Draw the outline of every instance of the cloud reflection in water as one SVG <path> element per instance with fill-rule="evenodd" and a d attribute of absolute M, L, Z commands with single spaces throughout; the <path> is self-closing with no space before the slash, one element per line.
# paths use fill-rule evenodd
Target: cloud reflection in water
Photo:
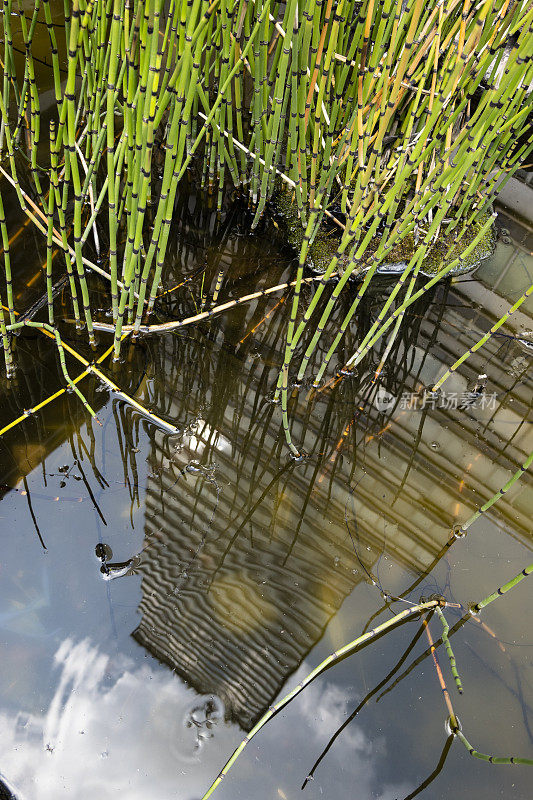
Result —
<path fill-rule="evenodd" d="M 78 643 L 65 639 L 54 656 L 58 672 L 57 688 L 48 707 L 41 715 L 0 713 L 0 733 L 3 744 L 3 771 L 19 792 L 21 800 L 53 800 L 64 797 L 73 800 L 104 800 L 118 796 L 133 800 L 177 798 L 187 800 L 199 798 L 243 734 L 236 725 L 224 723 L 219 699 L 199 696 L 165 668 L 152 669 L 151 661 L 140 667 L 124 656 L 108 657 L 86 639 Z M 309 761 L 346 717 L 349 702 L 343 689 L 331 682 L 311 684 L 294 705 L 257 736 L 218 793 L 219 798 L 297 797 Z M 400 795 L 405 786 L 379 787 L 378 762 L 387 755 L 384 738 L 371 743 L 359 726 L 353 724 L 339 741 L 316 778 L 305 791 L 306 800 L 327 794 L 339 770 L 348 771 L 356 782 L 353 798 L 391 800 Z M 305 662 L 293 679 L 311 668 Z"/>

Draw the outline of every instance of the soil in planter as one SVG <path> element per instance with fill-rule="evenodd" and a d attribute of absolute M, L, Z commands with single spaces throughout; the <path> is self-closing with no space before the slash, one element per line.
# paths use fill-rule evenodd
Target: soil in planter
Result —
<path fill-rule="evenodd" d="M 487 213 L 477 222 L 469 226 L 459 243 L 454 240 L 455 235 L 442 236 L 431 248 L 420 269 L 422 275 L 433 276 L 448 265 L 463 252 L 476 237 L 490 215 Z M 276 194 L 272 204 L 276 218 L 280 219 L 289 244 L 298 254 L 304 237 L 304 232 L 292 192 L 283 187 Z M 333 257 L 340 242 L 339 228 L 326 218 L 310 246 L 307 263 L 310 268 L 319 274 L 325 272 Z M 416 251 L 416 246 L 413 234 L 409 234 L 389 252 L 376 271 L 384 275 L 395 275 L 402 272 Z M 449 274 L 456 276 L 471 272 L 480 266 L 482 262 L 491 256 L 494 250 L 496 238 L 495 229 L 491 227 L 461 263 L 451 270 Z M 376 237 L 370 244 L 364 257 L 369 260 L 378 247 L 380 239 Z M 348 265 L 350 259 L 344 254 L 339 260 L 339 269 L 341 273 Z M 354 280 L 364 273 L 365 267 L 354 270 Z"/>

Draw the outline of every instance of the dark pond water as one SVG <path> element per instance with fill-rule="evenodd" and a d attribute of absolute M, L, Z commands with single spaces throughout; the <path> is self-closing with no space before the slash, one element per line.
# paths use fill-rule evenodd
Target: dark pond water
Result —
<path fill-rule="evenodd" d="M 0 638 L 2 646 L 0 693 L 1 772 L 22 798 L 200 798 L 239 741 L 268 707 L 332 651 L 421 597 L 437 591 L 458 604 L 480 599 L 531 562 L 531 478 L 527 476 L 438 560 L 451 528 L 500 488 L 532 449 L 530 349 L 516 335 L 532 328 L 533 306 L 526 306 L 448 382 L 442 407 L 418 407 L 413 393 L 440 375 L 531 284 L 533 236 L 502 216 L 511 237 L 475 275 L 444 286 L 410 312 L 379 385 L 394 399 L 383 405 L 372 382 L 379 352 L 356 374 L 308 398 L 304 386 L 290 409 L 295 440 L 310 456 L 300 464 L 288 459 L 282 440 L 279 408 L 268 401 L 277 375 L 288 303 L 267 296 L 202 325 L 126 347 L 118 369 L 106 359 L 102 369 L 137 400 L 180 430 L 171 435 L 90 377 L 80 383 L 103 425 L 91 421 L 74 395 L 64 393 L 0 437 Z M 457 740 L 447 747 L 446 712 L 423 626 L 414 620 L 328 670 L 278 715 L 250 744 L 214 796 L 222 798 L 412 798 L 450 798 L 530 798 L 533 774 L 527 767 L 494 766 L 474 760 Z M 533 754 L 533 636 L 530 620 L 531 587 L 526 583 L 457 630 L 452 640 L 465 691 L 452 699 L 468 739 L 482 752 L 529 757 Z M 290 273 L 291 258 L 271 223 L 258 235 L 247 235 L 244 209 L 232 204 L 219 219 L 191 192 L 180 200 L 165 286 L 170 289 L 188 274 L 192 280 L 159 300 L 161 320 L 191 315 L 222 268 L 226 271 L 223 300 L 283 281 Z M 62 387 L 55 348 L 34 332 L 19 337 L 17 379 L 1 386 L 0 429 Z M 15 242 L 17 308 L 24 308 L 43 292 L 44 245 L 29 232 Z M 390 284 L 384 283 L 362 308 L 360 333 L 351 332 L 338 359 L 346 358 L 375 315 Z M 460 409 L 458 400 L 481 372 L 488 375 L 484 401 Z M 71 312 L 64 298 L 64 339 L 85 353 L 68 319 Z M 454 689 L 444 648 L 438 650 L 450 690 Z M 300 785 L 336 735 L 303 792 Z M 435 641 L 442 633 L 435 617 L 429 623 Z M 387 593 L 405 596 L 405 602 L 387 603 Z M 69 355 L 71 376 L 83 370 Z M 451 626 L 462 614 L 447 611 Z M 99 350 L 111 344 L 102 333 Z"/>

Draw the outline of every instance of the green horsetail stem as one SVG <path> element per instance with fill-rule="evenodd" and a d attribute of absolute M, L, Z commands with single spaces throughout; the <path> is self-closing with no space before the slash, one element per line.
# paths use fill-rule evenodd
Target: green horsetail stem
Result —
<path fill-rule="evenodd" d="M 65 354 L 63 344 L 59 332 L 53 327 L 45 323 L 36 322 L 25 320 L 6 327 L 10 332 L 25 327 L 29 327 L 39 329 L 43 329 L 49 332 L 55 339 L 59 357 L 61 369 L 64 377 L 69 387 L 79 398 L 91 416 L 100 424 L 96 414 L 84 396 L 70 377 L 66 365 Z"/>
<path fill-rule="evenodd" d="M 493 224 L 493 220 L 489 219 L 482 227 L 471 243 L 463 252 L 460 257 L 457 257 L 442 269 L 419 290 L 401 304 L 387 319 L 377 331 L 369 342 L 363 348 L 359 349 L 346 363 L 347 368 L 352 368 L 356 366 L 396 319 L 401 314 L 417 300 L 421 296 L 462 262 L 467 257 Z"/>
<path fill-rule="evenodd" d="M 449 626 L 441 609 L 437 606 L 436 610 L 443 627 L 442 639 L 450 662 L 451 671 L 455 681 L 458 692 L 462 695 L 463 691 L 462 683 L 456 665 L 456 661 L 448 636 L 449 630 Z"/>
<path fill-rule="evenodd" d="M 26 207 L 24 212 L 42 234 L 47 235 L 47 226 L 43 225 L 35 215 Z M 82 255 L 82 264 L 87 266 L 97 273 L 110 280 L 109 274 Z M 48 225 L 48 220 L 46 216 L 23 190 L 21 190 L 22 195 L 31 207 L 35 210 L 36 214 L 44 220 Z M 63 248 L 64 244 L 61 238 L 54 228 L 53 236 L 53 240 L 59 247 Z M 15 187 L 15 183 L 6 171 L 0 165 L 0 173 Z M 67 243 L 66 247 L 74 260 L 75 258 L 75 251 Z"/>
<path fill-rule="evenodd" d="M 65 217 L 62 206 L 59 186 L 57 156 L 55 126 L 55 122 L 51 119 L 50 126 L 50 155 L 51 163 L 50 194 L 55 196 L 55 207 L 57 210 L 62 247 L 64 254 L 74 315 L 77 327 L 81 326 L 80 316 L 77 292 L 73 268 L 72 260 L 69 252 L 68 239 Z"/>
<path fill-rule="evenodd" d="M 161 191 L 150 244 L 141 274 L 135 324 L 139 327 L 145 309 L 144 304 L 147 286 L 153 259 L 157 252 L 155 271 L 153 277 L 147 312 L 149 314 L 156 296 L 163 267 L 177 187 L 189 163 L 207 128 L 207 122 L 187 154 L 187 131 L 195 92 L 188 91 L 188 86 L 196 88 L 199 78 L 203 35 L 197 39 L 194 49 L 190 45 L 195 21 L 201 9 L 202 2 L 195 1 L 188 21 L 187 42 L 182 58 L 183 63 L 170 125 Z M 230 81 L 229 78 L 222 87 L 212 110 L 211 119 L 215 114 L 216 110 Z M 124 304 L 122 295 L 119 310 L 118 330 L 122 329 L 121 310 Z M 156 114 L 155 101 L 151 98 L 154 106 L 151 110 L 151 116 Z M 116 350 L 114 358 L 118 357 L 118 343 L 115 335 Z"/>
<path fill-rule="evenodd" d="M 229 771 L 246 746 L 273 716 L 284 707 L 318 676 L 334 663 L 357 650 L 378 635 L 388 630 L 407 618 L 424 612 L 437 607 L 442 601 L 436 599 L 418 604 L 406 609 L 380 625 L 360 636 L 346 645 L 333 652 L 308 674 L 299 684 L 280 700 L 269 708 L 269 709 L 250 731 L 233 753 L 214 781 L 200 800 L 206 800 L 212 795 Z"/>
<path fill-rule="evenodd" d="M 108 198 L 107 204 L 108 208 L 109 238 L 110 242 L 109 249 L 109 268 L 111 276 L 111 294 L 113 321 L 116 322 L 118 313 L 117 260 L 117 194 L 115 186 L 115 167 L 114 158 L 115 150 L 114 127 L 115 105 L 115 85 L 117 70 L 120 25 L 121 19 L 121 10 L 122 4 L 120 0 L 114 0 L 112 12 L 109 64 L 109 71 L 107 79 L 106 127 L 107 147 L 107 174 L 108 186 L 107 190 Z"/>
<path fill-rule="evenodd" d="M 2 302 L 2 293 L 0 290 L 0 333 L 4 354 L 4 358 L 6 370 L 6 375 L 9 379 L 14 373 L 14 365 L 11 346 L 10 338 L 7 331 L 4 309 Z"/>
<path fill-rule="evenodd" d="M 95 363 L 91 363 L 70 346 L 62 341 L 56 329 L 44 323 L 25 321 L 10 327 L 10 331 L 25 326 L 35 328 L 56 341 L 60 358 L 63 373 L 69 387 L 79 396 L 87 410 L 96 421 L 101 424 L 92 409 L 75 385 L 85 377 L 92 374 L 103 384 L 140 413 L 156 425 L 168 433 L 180 432 L 178 428 L 147 409 L 131 396 L 126 393 L 97 367 L 112 353 L 113 345 L 109 348 L 99 357 Z M 0 430 L 0 436 L 21 422 L 31 414 L 35 413 L 61 395 L 66 390 L 60 390 L 50 396 L 33 408 L 28 410 L 21 416 Z M 64 350 L 69 352 L 74 358 L 83 364 L 86 368 L 76 379 L 71 380 L 66 369 Z M 0 334 L 1 332 L 1 315 L 0 317 Z M 122 335 L 126 337 L 130 334 L 126 333 Z"/>
<path fill-rule="evenodd" d="M 53 295 L 52 278 L 53 246 L 53 218 L 55 203 L 55 192 L 52 180 L 51 181 L 48 199 L 48 222 L 46 246 L 46 284 L 47 290 L 48 320 L 50 325 L 54 325 Z M 50 153 L 55 152 L 55 124 L 53 120 L 50 121 Z"/>
<path fill-rule="evenodd" d="M 523 145 L 532 100 L 528 91 L 533 75 L 533 8 L 527 3 L 467 6 L 457 0 L 435 3 L 367 0 L 362 4 L 305 1 L 268 8 L 268 3 L 221 0 L 171 0 L 163 27 L 158 22 L 163 0 L 78 0 L 64 3 L 68 65 L 65 95 L 61 92 L 59 56 L 49 0 L 40 0 L 50 38 L 55 93 L 59 120 L 56 149 L 66 148 L 61 203 L 55 191 L 51 202 L 60 219 L 60 235 L 52 227 L 52 242 L 59 240 L 66 256 L 64 222 L 68 200 L 74 189 L 74 254 L 87 316 L 83 246 L 106 200 L 111 242 L 110 262 L 118 261 L 119 233 L 127 232 L 122 283 L 111 265 L 113 315 L 120 335 L 125 309 L 132 318 L 135 294 L 139 294 L 134 322 L 140 331 L 145 313 L 151 313 L 164 265 L 176 186 L 205 136 L 209 141 L 204 153 L 210 180 L 218 182 L 220 207 L 226 166 L 235 185 L 249 179 L 257 217 L 275 187 L 281 159 L 294 192 L 303 230 L 320 193 L 323 199 L 313 234 L 321 227 L 323 214 L 333 216 L 331 187 L 336 180 L 347 222 L 327 275 L 337 271 L 339 257 L 349 263 L 305 354 L 298 375 L 300 380 L 349 276 L 373 259 L 370 273 L 406 237 L 420 238 L 425 250 L 442 231 L 459 242 L 467 225 L 479 221 L 500 180 L 507 180 L 531 148 L 532 140 Z M 28 104 L 29 157 L 32 181 L 38 191 L 37 154 L 39 115 L 32 50 L 39 3 L 34 4 L 31 17 L 20 16 L 20 32 L 26 51 L 22 91 L 17 90 L 11 27 L 11 0 L 2 5 L 5 48 L 2 123 L 14 184 L 23 210 L 28 201 L 18 184 L 8 112 L 12 91 L 19 109 L 15 131 L 21 129 Z M 364 356 L 392 321 L 395 325 L 384 354 L 391 353 L 420 262 L 420 249 L 409 268 L 410 281 L 403 304 L 387 319 L 400 279 L 355 358 Z M 166 151 L 162 188 L 152 232 L 143 213 L 151 194 L 152 140 L 165 115 L 169 117 L 161 140 Z M 325 277 L 299 323 L 287 330 L 285 374 L 327 281 Z M 358 307 L 354 303 L 321 367 L 321 376 Z M 91 189 L 94 203 L 86 228 L 81 227 L 82 208 Z M 510 35 L 517 36 L 502 70 L 504 48 Z M 380 237 L 377 254 L 365 252 L 375 236 Z M 485 76 L 485 86 L 475 105 L 470 103 Z M 241 116 L 246 109 L 252 113 L 248 132 Z M 200 107 L 205 111 L 205 124 L 196 132 Z M 87 172 L 80 190 L 79 159 Z M 50 247 L 50 214 L 43 230 Z M 143 298 L 151 281 L 148 309 Z M 118 286 L 123 311 L 116 308 Z M 281 394 L 282 371 L 275 394 Z"/>
<path fill-rule="evenodd" d="M 532 564 L 525 568 L 516 576 L 508 582 L 500 587 L 492 594 L 483 600 L 475 604 L 471 607 L 471 611 L 477 613 L 495 600 L 502 596 L 509 591 L 514 588 L 525 578 L 533 573 L 533 564 Z"/>
<path fill-rule="evenodd" d="M 15 321 L 15 314 L 13 298 L 13 292 L 11 270 L 10 253 L 9 238 L 7 230 L 2 194 L 0 190 L 0 231 L 1 231 L 4 266 L 6 285 L 7 305 L 9 316 L 9 320 L 12 325 Z"/>
<path fill-rule="evenodd" d="M 471 354 L 475 352 L 486 343 L 489 339 L 509 318 L 533 292 L 533 283 L 504 315 L 491 327 L 489 331 L 485 334 L 456 361 L 442 376 L 434 385 L 432 391 L 437 392 L 443 384 Z"/>
<path fill-rule="evenodd" d="M 37 151 L 40 135 L 40 112 L 39 97 L 36 84 L 35 72 L 31 45 L 37 21 L 40 5 L 40 0 L 35 0 L 33 15 L 30 24 L 29 31 L 26 22 L 26 18 L 21 3 L 19 6 L 19 12 L 21 28 L 25 50 L 25 62 L 29 84 L 30 98 L 30 132 L 31 150 L 30 154 L 31 170 L 35 188 L 41 199 L 43 194 L 37 166 Z"/>
<path fill-rule="evenodd" d="M 60 69 L 58 53 L 57 40 L 55 33 L 55 28 L 52 19 L 50 7 L 50 0 L 43 0 L 43 6 L 47 30 L 50 41 L 50 48 L 52 63 L 54 82 L 54 89 L 56 101 L 59 110 L 61 105 L 62 99 Z"/>
<path fill-rule="evenodd" d="M 501 489 L 497 492 L 482 506 L 464 523 L 461 525 L 459 529 L 462 534 L 466 533 L 467 529 L 501 497 L 516 483 L 529 468 L 533 462 L 533 451 L 528 457 L 524 463 L 514 474 Z"/>
<path fill-rule="evenodd" d="M 282 426 L 287 446 L 293 458 L 300 459 L 302 455 L 296 446 L 293 444 L 290 429 L 288 414 L 288 363 L 284 363 L 281 372 L 282 376 L 281 395 Z"/>
<path fill-rule="evenodd" d="M 82 194 L 76 149 L 75 102 L 76 65 L 81 52 L 80 48 L 84 30 L 87 25 L 94 0 L 89 0 L 82 17 L 80 6 L 80 0 L 74 0 L 71 14 L 70 33 L 68 49 L 68 72 L 64 103 L 61 109 L 61 113 L 57 135 L 57 147 L 64 136 L 65 164 L 70 171 L 74 196 L 74 242 L 75 262 L 81 289 L 83 308 L 90 344 L 94 347 L 95 341 L 93 332 L 89 293 L 87 285 L 81 247 Z M 66 191 L 64 196 L 63 211 L 65 209 L 67 196 Z"/>
<path fill-rule="evenodd" d="M 268 13 L 271 0 L 265 0 L 264 6 L 246 44 L 239 57 L 239 62 L 231 69 L 225 82 L 220 89 L 216 99 L 208 116 L 189 152 L 183 160 L 179 171 L 175 161 L 178 156 L 178 130 L 174 135 L 175 151 L 165 164 L 165 174 L 163 180 L 162 194 L 166 194 L 165 202 L 160 201 L 150 245 L 145 261 L 144 272 L 148 271 L 156 249 L 160 250 L 153 279 L 148 308 L 150 313 L 158 290 L 168 238 L 172 213 L 177 186 L 184 174 L 209 127 L 221 102 L 224 100 L 225 94 L 231 82 L 241 67 L 240 63 L 247 55 L 261 27 L 262 20 Z M 142 282 L 135 326 L 139 326 L 142 315 L 144 296 L 143 292 L 144 284 Z M 172 121 L 172 127 L 179 128 L 177 114 L 173 114 L 176 119 Z M 198 63 L 195 59 L 194 70 L 198 69 Z"/>
<path fill-rule="evenodd" d="M 1 92 L 0 94 L 0 113 L 2 120 L 4 133 L 6 138 L 6 145 L 8 153 L 13 184 L 20 204 L 21 210 L 26 211 L 26 206 L 23 197 L 19 181 L 18 180 L 14 155 L 13 141 L 9 125 L 9 120 Z"/>
<path fill-rule="evenodd" d="M 300 375 L 301 377 L 301 373 L 300 371 Z M 443 213 L 442 216 L 444 216 Z M 475 151 L 475 148 L 474 149 Z M 307 353 L 307 355 L 308 355 L 308 354 Z"/>
<path fill-rule="evenodd" d="M 458 727 L 453 728 L 450 724 L 450 728 L 454 734 L 463 744 L 472 757 L 497 765 L 526 765 L 533 766 L 533 759 L 510 756 L 506 757 L 495 756 L 484 754 L 474 749 L 462 732 Z"/>

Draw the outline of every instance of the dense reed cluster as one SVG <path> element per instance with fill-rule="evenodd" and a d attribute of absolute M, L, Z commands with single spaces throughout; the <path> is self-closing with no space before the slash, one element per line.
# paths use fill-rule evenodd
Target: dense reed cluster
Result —
<path fill-rule="evenodd" d="M 302 235 L 283 364 L 274 398 L 281 401 L 287 443 L 295 456 L 287 412 L 290 365 L 305 329 L 314 329 L 297 371 L 297 381 L 303 380 L 311 357 L 350 277 L 360 279 L 349 312 L 338 322 L 338 331 L 313 380 L 319 384 L 374 275 L 398 246 L 406 253 L 386 302 L 347 366 L 353 369 L 391 326 L 389 353 L 407 307 L 438 280 L 462 267 L 493 224 L 491 202 L 498 188 L 524 161 L 533 146 L 530 122 L 533 76 L 533 8 L 528 0 L 488 0 L 476 4 L 454 0 L 313 0 L 278 2 L 271 0 L 66 0 L 60 10 L 49 0 L 35 0 L 31 17 L 20 2 L 2 0 L 2 90 L 0 94 L 2 175 L 15 191 L 21 208 L 47 239 L 48 325 L 54 330 L 54 258 L 63 258 L 74 318 L 93 344 L 95 323 L 88 272 L 95 271 L 108 280 L 115 358 L 119 357 L 123 333 L 153 332 L 150 320 L 164 268 L 177 187 L 194 158 L 220 207 L 229 182 L 248 196 L 257 226 L 272 195 L 281 189 L 296 208 Z M 310 244 L 326 225 L 332 228 L 330 257 L 308 306 L 303 309 L 300 295 Z M 0 197 L 0 213 L 5 269 L 0 327 L 8 373 L 14 369 L 9 336 L 16 322 L 9 256 L 9 238 Z M 441 236 L 453 243 L 455 255 L 418 286 L 427 255 Z M 44 61 L 52 74 L 54 104 L 42 109 L 36 76 Z M 318 320 L 315 311 L 331 277 L 338 280 Z M 213 291 L 224 291 L 222 273 Z M 47 56 L 42 58 L 44 28 Z"/>

